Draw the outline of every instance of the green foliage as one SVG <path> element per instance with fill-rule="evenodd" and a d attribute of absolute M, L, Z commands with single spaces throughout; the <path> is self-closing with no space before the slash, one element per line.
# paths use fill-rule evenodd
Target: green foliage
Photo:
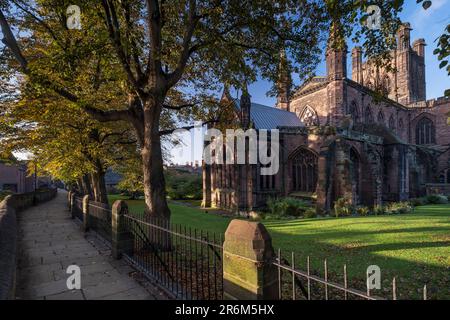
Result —
<path fill-rule="evenodd" d="M 168 170 L 165 175 L 166 179 L 166 190 L 169 197 L 174 200 L 187 199 L 195 199 L 197 200 L 202 198 L 202 179 L 200 175 L 193 174 L 184 172 L 180 172 L 175 170 Z"/>
<path fill-rule="evenodd" d="M 308 208 L 304 213 L 304 217 L 307 218 L 313 218 L 317 217 L 317 212 L 316 208 Z"/>
<path fill-rule="evenodd" d="M 386 214 L 404 214 L 411 213 L 413 210 L 413 206 L 408 202 L 393 202 L 395 203 L 391 203 L 386 206 Z"/>
<path fill-rule="evenodd" d="M 446 204 L 448 203 L 448 199 L 447 196 L 443 195 L 429 195 L 425 197 L 425 198 L 428 204 Z"/>
<path fill-rule="evenodd" d="M 271 216 L 276 217 L 299 217 L 304 216 L 307 210 L 311 208 L 310 204 L 306 201 L 294 198 L 288 198 L 273 199 L 269 199 L 267 205 L 271 213 Z"/>
<path fill-rule="evenodd" d="M 340 198 L 335 201 L 334 208 L 334 212 L 336 216 L 336 217 L 345 216 L 350 216 L 354 211 L 354 207 L 351 203 L 351 200 L 347 198 Z"/>
<path fill-rule="evenodd" d="M 409 200 L 409 202 L 411 205 L 411 206 L 415 207 L 424 205 L 428 203 L 426 199 L 427 198 L 422 197 L 420 198 L 413 198 Z"/>
<path fill-rule="evenodd" d="M 361 216 L 366 216 L 370 213 L 370 209 L 368 207 L 364 206 L 358 206 L 356 209 L 356 213 Z"/>
<path fill-rule="evenodd" d="M 384 215 L 386 212 L 386 208 L 382 205 L 376 205 L 373 210 L 374 214 L 378 216 L 379 215 Z"/>
<path fill-rule="evenodd" d="M 117 164 L 114 168 L 121 176 L 122 178 L 117 187 L 120 191 L 130 196 L 134 199 L 143 194 L 143 186 L 142 163 L 140 158 L 135 152 L 133 157 L 132 155 L 125 160 Z"/>

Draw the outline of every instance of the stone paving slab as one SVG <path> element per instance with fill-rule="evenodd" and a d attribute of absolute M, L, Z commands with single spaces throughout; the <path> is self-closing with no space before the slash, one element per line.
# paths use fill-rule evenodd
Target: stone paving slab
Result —
<path fill-rule="evenodd" d="M 111 256 L 109 247 L 93 233 L 82 233 L 80 223 L 72 219 L 67 208 L 67 195 L 65 191 L 59 190 L 56 199 L 24 211 L 18 214 L 19 228 L 19 254 L 16 299 L 75 300 L 107 299 L 109 300 L 134 299 L 167 299 L 166 295 L 154 284 L 147 281 L 136 281 L 134 276 L 137 272 L 123 260 L 114 260 Z M 66 283 L 69 274 L 66 274 L 66 270 L 69 265 L 78 265 L 81 269 L 81 290 L 68 290 Z"/>

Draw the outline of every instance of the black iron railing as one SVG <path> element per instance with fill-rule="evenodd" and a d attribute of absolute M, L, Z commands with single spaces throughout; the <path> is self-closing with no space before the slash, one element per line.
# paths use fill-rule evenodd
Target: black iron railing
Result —
<path fill-rule="evenodd" d="M 111 230 L 112 232 L 111 224 L 111 220 L 112 212 L 108 204 L 100 203 L 102 202 L 89 201 L 89 228 L 93 230 L 99 234 L 105 240 L 110 243 L 111 241 Z"/>
<path fill-rule="evenodd" d="M 367 290 L 350 288 L 346 265 L 343 265 L 342 275 L 337 277 L 333 273 L 333 279 L 331 279 L 326 259 L 323 263 L 323 270 L 322 274 L 312 271 L 310 260 L 310 256 L 306 257 L 306 268 L 302 270 L 298 268 L 298 261 L 296 261 L 295 254 L 292 252 L 289 260 L 283 257 L 280 250 L 278 250 L 277 259 L 272 263 L 278 268 L 278 296 L 280 300 L 284 299 L 301 300 L 386 300 L 388 299 L 397 300 L 397 291 L 396 278 L 393 278 L 389 297 L 384 298 L 374 294 L 370 289 L 369 282 L 369 276 L 366 280 L 366 283 L 363 283 L 359 286 Z M 422 299 L 427 301 L 427 286 L 425 285 L 422 290 Z"/>
<path fill-rule="evenodd" d="M 133 253 L 125 257 L 147 276 L 156 281 L 176 298 L 181 299 L 210 300 L 222 298 L 223 291 L 222 270 L 222 259 L 223 255 L 222 244 L 222 237 L 215 234 L 170 223 L 166 219 L 151 218 L 134 214 L 124 214 L 124 223 L 126 230 L 132 233 L 134 238 Z"/>

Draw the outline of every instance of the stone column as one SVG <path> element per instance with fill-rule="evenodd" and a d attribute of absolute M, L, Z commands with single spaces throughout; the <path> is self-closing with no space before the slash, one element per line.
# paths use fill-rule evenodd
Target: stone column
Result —
<path fill-rule="evenodd" d="M 225 233 L 225 239 L 223 247 L 223 277 L 224 299 L 239 300 L 263 300 L 278 299 L 278 275 L 276 266 L 272 264 L 275 260 L 275 254 L 272 245 L 270 236 L 263 224 L 259 223 L 240 220 L 232 220 Z"/>
<path fill-rule="evenodd" d="M 83 217 L 82 230 L 85 232 L 89 230 L 89 195 L 85 195 L 83 198 L 82 209 L 83 207 Z"/>
<path fill-rule="evenodd" d="M 128 210 L 128 207 L 125 201 L 119 200 L 115 201 L 112 207 L 112 242 L 111 240 L 112 248 L 112 256 L 116 259 L 120 259 L 122 256 L 122 254 L 126 254 L 131 255 L 133 252 L 134 242 L 134 238 L 132 233 L 128 231 L 124 224 L 124 214 L 126 214 Z"/>

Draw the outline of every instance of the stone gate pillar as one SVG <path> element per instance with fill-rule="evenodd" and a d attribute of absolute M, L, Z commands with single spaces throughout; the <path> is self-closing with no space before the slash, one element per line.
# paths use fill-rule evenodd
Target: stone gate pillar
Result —
<path fill-rule="evenodd" d="M 112 207 L 112 217 L 111 221 L 112 233 L 112 238 L 111 242 L 112 248 L 112 256 L 116 259 L 120 259 L 122 256 L 122 254 L 127 254 L 131 255 L 133 251 L 134 241 L 133 234 L 127 230 L 124 219 L 124 215 L 128 211 L 128 207 L 125 201 L 119 200 L 115 201 Z"/>
<path fill-rule="evenodd" d="M 75 217 L 74 207 L 75 199 L 75 194 L 73 191 L 70 195 L 70 212 L 73 220 Z"/>
<path fill-rule="evenodd" d="M 85 232 L 89 230 L 89 195 L 85 195 L 83 198 L 82 206 L 83 216 L 82 230 Z"/>
<path fill-rule="evenodd" d="M 275 260 L 275 254 L 272 245 L 270 236 L 263 224 L 241 220 L 232 220 L 225 233 L 225 239 L 223 247 L 223 277 L 224 299 L 239 300 L 268 300 L 278 299 L 278 277 L 277 268 L 273 263 Z"/>

